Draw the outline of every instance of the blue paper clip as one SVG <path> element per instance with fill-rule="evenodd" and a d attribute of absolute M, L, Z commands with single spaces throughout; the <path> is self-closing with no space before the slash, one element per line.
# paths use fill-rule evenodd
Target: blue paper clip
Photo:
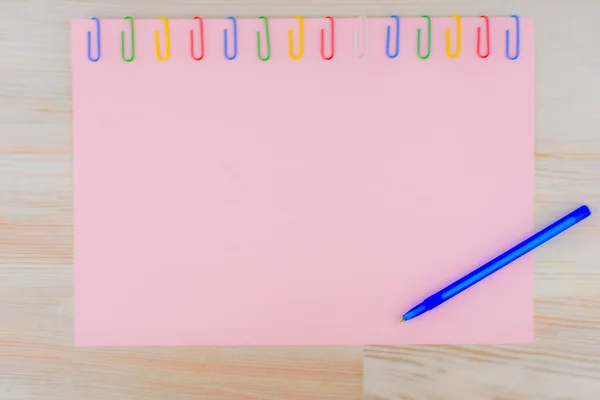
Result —
<path fill-rule="evenodd" d="M 227 18 L 233 22 L 233 27 L 234 47 L 233 56 L 229 56 L 228 53 L 228 40 L 227 35 L 228 30 L 224 28 L 224 57 L 229 60 L 232 60 L 236 58 L 237 54 L 237 25 L 236 18 L 231 16 Z"/>
<path fill-rule="evenodd" d="M 516 23 L 516 51 L 514 56 L 510 56 L 509 47 L 510 38 L 510 34 L 509 30 L 506 30 L 506 57 L 511 60 L 515 60 L 519 57 L 520 51 L 520 26 L 519 17 L 515 15 L 512 15 L 511 18 L 514 18 Z"/>
<path fill-rule="evenodd" d="M 398 16 L 394 15 L 390 17 L 395 20 L 396 30 L 396 46 L 394 55 L 390 54 L 390 46 L 391 26 L 389 25 L 387 26 L 386 33 L 386 53 L 387 57 L 391 58 L 395 58 L 397 57 L 399 53 L 400 31 L 400 21 Z"/>
<path fill-rule="evenodd" d="M 91 20 L 95 21 L 96 25 L 97 41 L 97 55 L 94 59 L 91 55 L 91 31 L 87 32 L 88 55 L 89 60 L 93 62 L 97 62 L 100 58 L 101 54 L 101 50 L 100 27 L 100 22 L 98 18 L 92 16 Z"/>

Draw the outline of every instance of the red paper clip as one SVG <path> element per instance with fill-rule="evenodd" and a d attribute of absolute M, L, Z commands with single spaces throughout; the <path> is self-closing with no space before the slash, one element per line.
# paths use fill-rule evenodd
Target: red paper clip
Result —
<path fill-rule="evenodd" d="M 486 16 L 480 16 L 485 20 L 486 30 L 486 45 L 487 51 L 485 54 L 481 54 L 480 38 L 481 36 L 481 27 L 477 27 L 477 53 L 479 57 L 483 59 L 488 57 L 490 53 L 490 33 L 489 18 Z"/>
<path fill-rule="evenodd" d="M 203 59 L 204 55 L 204 39 L 203 20 L 201 17 L 197 16 L 193 19 L 199 21 L 200 30 L 199 35 L 200 39 L 201 55 L 198 57 L 195 56 L 194 45 L 194 33 L 193 28 L 190 32 L 190 41 L 191 57 L 195 60 L 199 61 Z"/>
<path fill-rule="evenodd" d="M 334 52 L 335 48 L 334 43 L 335 40 L 334 35 L 334 20 L 332 17 L 328 16 L 325 18 L 328 19 L 330 23 L 331 33 L 331 52 L 329 56 L 325 56 L 324 51 L 324 41 L 325 29 L 321 29 L 321 55 L 323 59 L 327 60 L 331 60 L 334 56 Z"/>

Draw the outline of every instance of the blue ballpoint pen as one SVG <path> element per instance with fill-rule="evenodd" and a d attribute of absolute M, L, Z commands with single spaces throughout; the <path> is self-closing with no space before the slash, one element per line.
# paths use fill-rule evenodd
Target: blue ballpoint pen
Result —
<path fill-rule="evenodd" d="M 470 287 L 481 281 L 495 272 L 551 239 L 584 219 L 588 217 L 591 213 L 590 209 L 585 205 L 580 207 L 507 251 L 461 278 L 434 294 L 430 296 L 404 314 L 402 318 L 399 322 L 407 321 L 435 308 Z"/>

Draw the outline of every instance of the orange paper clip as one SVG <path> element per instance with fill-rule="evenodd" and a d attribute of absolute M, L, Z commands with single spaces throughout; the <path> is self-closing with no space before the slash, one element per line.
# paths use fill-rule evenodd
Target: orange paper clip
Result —
<path fill-rule="evenodd" d="M 293 53 L 293 32 L 291 29 L 288 31 L 289 47 L 289 52 L 290 58 L 294 60 L 298 60 L 302 57 L 303 53 L 304 43 L 304 24 L 303 17 L 299 16 L 293 18 L 299 21 L 299 51 L 297 55 Z"/>
<path fill-rule="evenodd" d="M 456 52 L 451 54 L 450 46 L 451 48 L 450 29 L 446 29 L 446 50 L 448 57 L 453 59 L 458 57 L 460 55 L 461 45 L 461 20 L 460 16 L 455 15 L 451 17 L 456 20 L 457 26 L 457 37 Z"/>
<path fill-rule="evenodd" d="M 160 50 L 159 32 L 155 30 L 155 41 L 156 53 L 157 57 L 160 61 L 164 61 L 170 58 L 170 37 L 168 19 L 165 17 L 161 17 L 160 20 L 162 20 L 164 24 L 165 32 L 166 47 L 166 51 L 165 56 L 162 56 Z"/>

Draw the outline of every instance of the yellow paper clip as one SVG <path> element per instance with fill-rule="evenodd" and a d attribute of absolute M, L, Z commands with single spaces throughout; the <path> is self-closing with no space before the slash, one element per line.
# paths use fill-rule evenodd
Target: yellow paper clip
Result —
<path fill-rule="evenodd" d="M 155 30 L 155 39 L 156 55 L 159 60 L 162 61 L 169 59 L 170 55 L 170 38 L 169 27 L 168 18 L 162 17 L 159 19 L 162 20 L 164 24 L 165 30 L 166 48 L 166 52 L 165 56 L 162 56 L 160 51 L 159 32 Z"/>
<path fill-rule="evenodd" d="M 456 51 L 453 55 L 450 50 L 451 46 L 450 33 L 450 29 L 446 29 L 446 50 L 448 57 L 453 59 L 458 57 L 460 55 L 461 47 L 461 18 L 457 15 L 451 16 L 456 20 L 457 24 L 457 38 Z"/>
<path fill-rule="evenodd" d="M 303 53 L 304 41 L 304 26 L 303 17 L 297 15 L 294 19 L 299 20 L 299 52 L 296 56 L 293 52 L 293 32 L 290 28 L 289 33 L 289 52 L 290 58 L 294 60 L 298 60 L 302 57 Z"/>

